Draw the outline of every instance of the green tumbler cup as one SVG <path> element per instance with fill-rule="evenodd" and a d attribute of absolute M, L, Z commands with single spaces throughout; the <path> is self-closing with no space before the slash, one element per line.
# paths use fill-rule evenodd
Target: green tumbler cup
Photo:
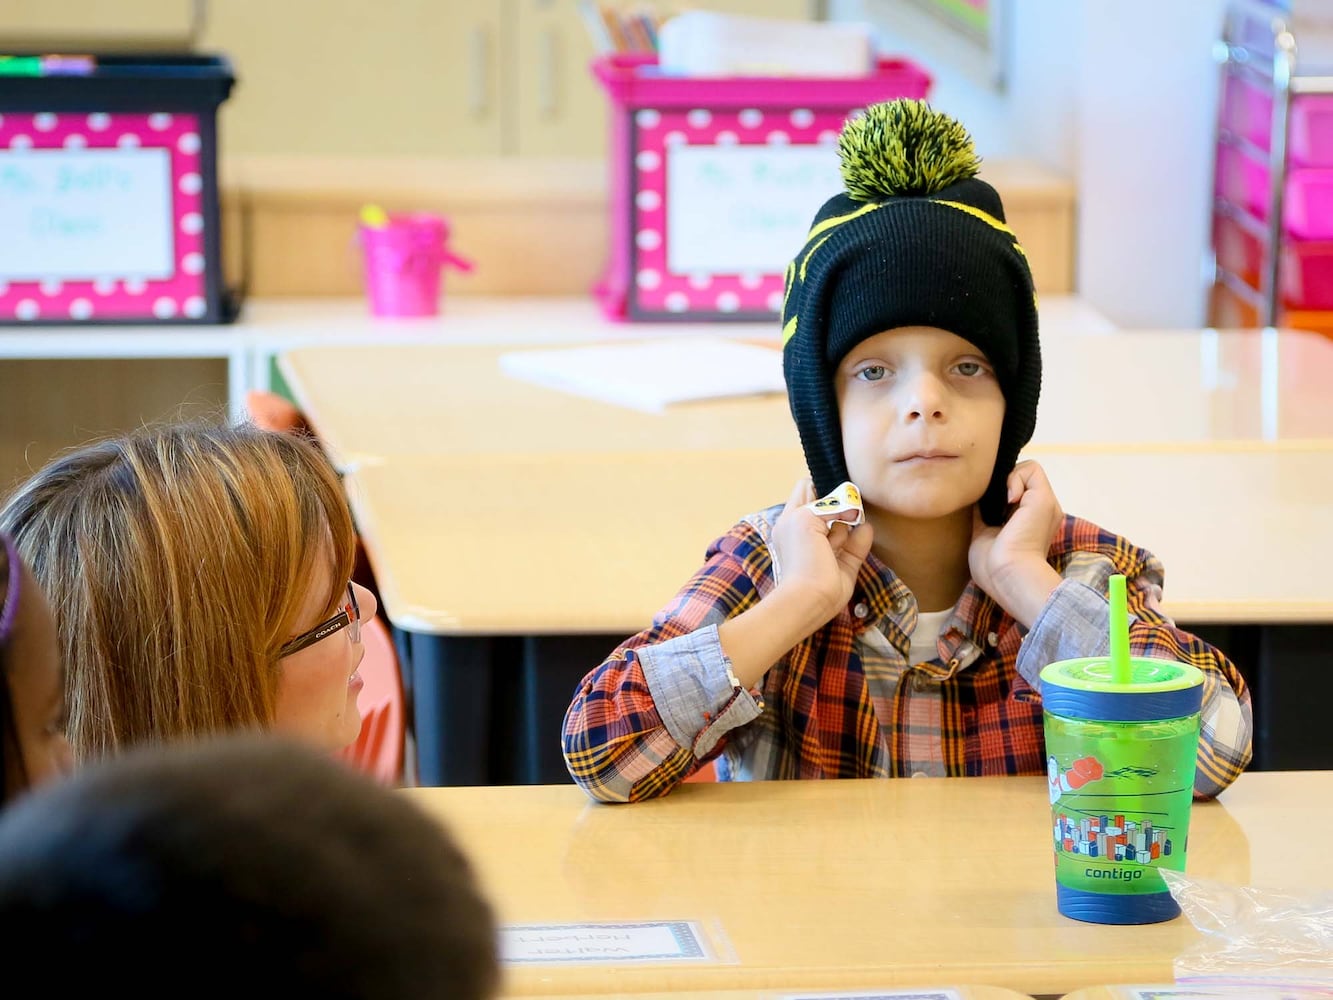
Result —
<path fill-rule="evenodd" d="M 1040 672 L 1059 912 L 1071 918 L 1095 923 L 1134 924 L 1169 920 L 1180 913 L 1158 869 L 1184 870 L 1199 736 L 1203 675 L 1196 667 L 1172 661 L 1132 657 L 1128 678 L 1115 674 L 1107 658 L 1072 659 L 1052 663 Z"/>

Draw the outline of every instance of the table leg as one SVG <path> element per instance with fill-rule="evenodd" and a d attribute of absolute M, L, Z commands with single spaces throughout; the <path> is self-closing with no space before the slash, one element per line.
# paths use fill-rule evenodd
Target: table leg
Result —
<path fill-rule="evenodd" d="M 561 737 L 564 715 L 581 678 L 598 665 L 623 639 L 623 635 L 575 635 L 571 636 L 531 636 L 523 638 L 519 668 L 519 705 L 520 720 L 515 732 L 515 756 L 512 780 L 519 784 L 568 784 L 570 780 L 561 749 Z"/>
<path fill-rule="evenodd" d="M 491 784 L 490 735 L 492 672 L 491 640 L 484 638 L 437 636 L 406 631 L 407 668 L 416 755 L 416 781 L 423 786 Z"/>
<path fill-rule="evenodd" d="M 1329 710 L 1333 702 L 1333 625 L 1315 625 L 1270 625 L 1261 630 L 1259 644 L 1259 671 L 1253 698 L 1254 705 L 1256 752 L 1263 746 L 1262 770 L 1333 770 L 1333 738 L 1329 734 Z"/>
<path fill-rule="evenodd" d="M 1181 622 L 1179 626 L 1216 646 L 1235 663 L 1250 687 L 1254 719 L 1254 755 L 1250 771 L 1333 769 L 1333 741 L 1327 734 L 1327 709 L 1333 702 L 1333 624 L 1279 624 L 1193 625 Z"/>

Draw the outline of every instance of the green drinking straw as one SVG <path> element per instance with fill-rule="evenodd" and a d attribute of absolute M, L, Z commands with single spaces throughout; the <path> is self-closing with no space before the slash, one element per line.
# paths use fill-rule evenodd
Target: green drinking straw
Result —
<path fill-rule="evenodd" d="M 1128 685 L 1132 680 L 1132 669 L 1129 651 L 1129 632 L 1126 587 L 1126 578 L 1122 573 L 1109 577 L 1109 597 L 1110 603 L 1109 636 L 1111 673 L 1113 683 Z"/>

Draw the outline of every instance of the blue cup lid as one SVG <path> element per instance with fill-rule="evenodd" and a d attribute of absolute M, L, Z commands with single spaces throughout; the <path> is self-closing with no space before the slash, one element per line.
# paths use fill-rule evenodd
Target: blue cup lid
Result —
<path fill-rule="evenodd" d="M 1114 682 L 1109 656 L 1063 660 L 1051 663 L 1040 672 L 1041 692 L 1045 710 L 1055 715 L 1092 721 L 1136 722 L 1181 718 L 1199 712 L 1202 700 L 1203 672 L 1193 665 L 1170 660 L 1141 657 L 1131 657 L 1131 681 L 1127 684 Z"/>

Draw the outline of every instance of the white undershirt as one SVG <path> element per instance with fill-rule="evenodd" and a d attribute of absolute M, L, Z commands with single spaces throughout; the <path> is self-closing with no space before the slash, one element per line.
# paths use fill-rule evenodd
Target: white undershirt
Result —
<path fill-rule="evenodd" d="M 938 656 L 938 643 L 941 632 L 946 622 L 953 613 L 954 609 L 950 608 L 942 611 L 932 612 L 919 612 L 916 626 L 911 636 L 909 656 L 909 664 L 913 665 L 923 662 L 936 660 Z"/>

